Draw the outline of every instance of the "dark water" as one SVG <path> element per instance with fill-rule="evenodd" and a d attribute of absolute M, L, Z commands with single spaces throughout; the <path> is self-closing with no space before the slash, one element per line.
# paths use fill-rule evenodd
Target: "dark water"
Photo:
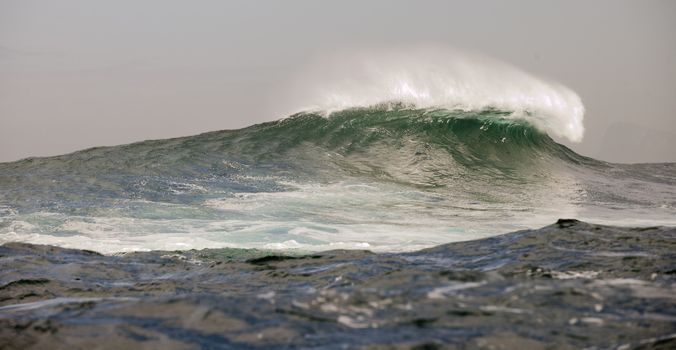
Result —
<path fill-rule="evenodd" d="M 633 226 L 676 224 L 676 164 L 612 164 L 580 156 L 525 121 L 512 119 L 510 113 L 498 111 L 466 112 L 385 107 L 350 109 L 326 117 L 307 112 L 281 120 L 232 131 L 219 131 L 188 137 L 90 149 L 58 157 L 28 159 L 0 165 L 0 242 L 19 241 L 89 249 L 105 253 L 155 249 L 219 248 L 224 247 L 317 251 L 340 248 L 382 251 L 410 251 L 448 242 L 480 238 L 515 230 L 543 226 L 561 217 L 574 217 L 595 222 Z"/>
<path fill-rule="evenodd" d="M 0 348 L 160 348 L 164 349 L 297 348 L 328 349 L 353 348 L 383 349 L 387 348 L 418 349 L 456 348 L 515 349 L 587 348 L 608 349 L 673 349 L 676 343 L 676 229 L 661 228 L 620 228 L 594 225 L 572 220 L 563 220 L 539 230 L 517 232 L 475 241 L 449 244 L 415 252 L 379 254 L 355 250 L 341 250 L 295 256 L 257 250 L 224 249 L 165 252 L 159 251 L 108 256 L 86 251 L 12 243 L 0 247 Z"/>

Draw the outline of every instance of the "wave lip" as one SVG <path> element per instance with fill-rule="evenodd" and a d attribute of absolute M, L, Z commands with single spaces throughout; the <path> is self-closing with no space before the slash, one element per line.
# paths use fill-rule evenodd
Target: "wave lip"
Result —
<path fill-rule="evenodd" d="M 319 110 L 329 113 L 353 107 L 367 107 L 395 101 L 421 108 L 442 108 L 451 110 L 474 111 L 493 109 L 511 112 L 510 118 L 527 120 L 548 134 L 566 138 L 576 143 L 582 140 L 584 133 L 583 121 L 585 110 L 580 98 L 574 91 L 558 83 L 545 81 L 507 64 L 485 57 L 436 48 L 424 47 L 406 51 L 395 51 L 348 56 L 334 56 L 309 69 L 307 78 L 299 78 L 299 88 L 295 89 L 302 101 L 309 101 L 300 110 Z"/>

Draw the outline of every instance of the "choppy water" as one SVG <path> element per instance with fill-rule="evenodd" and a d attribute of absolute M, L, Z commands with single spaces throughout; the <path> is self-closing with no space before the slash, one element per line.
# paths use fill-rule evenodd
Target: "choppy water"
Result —
<path fill-rule="evenodd" d="M 337 248 L 355 248 L 382 251 L 409 251 L 452 241 L 475 239 L 520 229 L 538 227 L 564 216 L 617 225 L 676 225 L 676 163 L 623 165 L 608 163 L 584 157 L 559 144 L 525 118 L 514 118 L 512 113 L 490 110 L 474 112 L 411 108 L 401 105 L 383 105 L 371 108 L 350 108 L 327 116 L 306 112 L 280 120 L 237 130 L 211 132 L 195 136 L 89 149 L 62 156 L 30 159 L 0 164 L 0 243 L 18 241 L 112 252 L 138 250 L 234 247 L 239 248 L 295 249 L 315 251 Z"/>
<path fill-rule="evenodd" d="M 517 232 L 470 242 L 459 242 L 414 252 L 378 254 L 355 250 L 330 251 L 306 255 L 233 249 L 169 252 L 139 252 L 109 256 L 86 251 L 13 243 L 0 246 L 0 348 L 34 349 L 137 348 L 185 349 L 650 349 L 673 349 L 676 342 L 676 228 L 623 228 L 599 226 L 571 220 L 562 220 L 541 230 Z"/>

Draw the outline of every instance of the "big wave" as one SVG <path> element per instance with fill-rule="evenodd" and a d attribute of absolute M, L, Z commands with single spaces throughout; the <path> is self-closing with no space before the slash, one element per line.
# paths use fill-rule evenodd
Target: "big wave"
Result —
<path fill-rule="evenodd" d="M 560 85 L 540 80 L 507 65 L 484 59 L 418 50 L 404 55 L 368 56 L 381 59 L 341 61 L 351 67 L 349 73 L 327 67 L 293 90 L 311 103 L 289 117 L 236 130 L 221 130 L 193 136 L 89 149 L 61 156 L 29 159 L 0 164 L 0 242 L 21 241 L 114 252 L 130 250 L 225 247 L 320 250 L 342 248 L 382 250 L 411 250 L 451 241 L 472 239 L 518 229 L 541 226 L 563 216 L 636 227 L 638 218 L 652 224 L 673 224 L 676 205 L 674 164 L 620 165 L 585 158 L 555 141 L 550 135 L 581 140 L 584 109 L 577 94 Z"/>

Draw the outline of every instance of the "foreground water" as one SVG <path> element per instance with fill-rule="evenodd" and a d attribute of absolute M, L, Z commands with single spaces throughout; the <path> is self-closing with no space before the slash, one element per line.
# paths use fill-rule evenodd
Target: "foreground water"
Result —
<path fill-rule="evenodd" d="M 676 347 L 676 228 L 621 228 L 595 225 L 573 220 L 561 220 L 540 230 L 522 231 L 469 242 L 453 243 L 415 252 L 379 254 L 354 250 L 337 250 L 305 255 L 234 249 L 141 252 L 105 256 L 94 252 L 15 243 L 0 246 L 0 349 L 42 348 L 59 349 L 87 348 L 238 349 L 275 348 L 462 349 L 466 348 L 559 349 L 667 349 Z"/>
<path fill-rule="evenodd" d="M 539 227 L 562 217 L 573 217 L 600 223 L 631 226 L 652 225 L 676 225 L 676 163 L 623 165 L 607 163 L 581 156 L 552 140 L 537 124 L 543 119 L 534 115 L 487 110 L 472 112 L 413 108 L 392 104 L 366 108 L 347 109 L 328 116 L 305 112 L 279 121 L 255 125 L 241 130 L 213 132 L 189 137 L 90 149 L 58 157 L 34 158 L 0 165 L 0 242 L 24 242 L 93 250 L 104 253 L 159 249 L 248 248 L 314 251 L 343 248 L 379 251 L 411 251 L 444 243 L 480 238 L 520 229 Z"/>

